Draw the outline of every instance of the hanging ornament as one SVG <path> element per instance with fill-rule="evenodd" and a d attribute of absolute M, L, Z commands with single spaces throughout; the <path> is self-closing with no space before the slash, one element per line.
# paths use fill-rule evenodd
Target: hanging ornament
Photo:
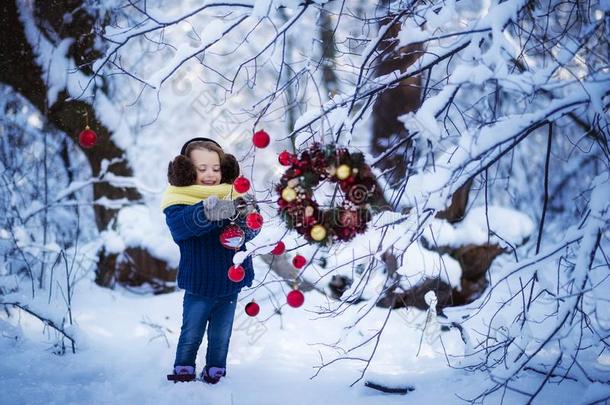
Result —
<path fill-rule="evenodd" d="M 293 308 L 297 308 L 301 306 L 304 302 L 304 297 L 303 293 L 299 290 L 295 288 L 287 294 L 287 304 Z"/>
<path fill-rule="evenodd" d="M 238 250 L 243 244 L 245 240 L 245 234 L 243 230 L 238 226 L 232 223 L 225 227 L 220 234 L 219 239 L 224 248 Z"/>
<path fill-rule="evenodd" d="M 79 135 L 79 143 L 82 147 L 87 149 L 91 148 L 96 144 L 97 138 L 97 134 L 92 130 L 90 128 L 87 124 L 85 128 Z"/>
<path fill-rule="evenodd" d="M 257 212 L 250 212 L 246 217 L 245 219 L 247 227 L 253 230 L 257 230 L 261 228 L 263 224 L 263 219 L 262 215 Z"/>
<path fill-rule="evenodd" d="M 285 246 L 284 242 L 280 241 L 276 244 L 276 245 L 270 253 L 277 256 L 283 254 L 285 251 Z"/>
<path fill-rule="evenodd" d="M 347 164 L 343 164 L 338 167 L 336 171 L 336 175 L 338 179 L 343 180 L 347 179 L 351 174 L 351 169 Z"/>
<path fill-rule="evenodd" d="M 79 133 L 79 144 L 84 148 L 88 149 L 93 147 L 96 143 L 97 139 L 97 135 L 94 131 L 90 129 L 88 117 L 88 113 L 85 109 L 84 114 L 85 120 L 85 129 Z"/>
<path fill-rule="evenodd" d="M 268 146 L 270 142 L 270 138 L 268 134 L 268 133 L 263 130 L 260 130 L 253 134 L 253 144 L 258 148 L 264 148 Z"/>
<path fill-rule="evenodd" d="M 247 178 L 243 176 L 238 176 L 233 183 L 234 189 L 239 193 L 246 193 L 250 188 L 250 182 Z"/>
<path fill-rule="evenodd" d="M 229 279 L 234 282 L 239 282 L 243 280 L 245 276 L 245 272 L 244 268 L 240 265 L 232 265 L 229 269 L 227 274 Z"/>
<path fill-rule="evenodd" d="M 296 192 L 293 188 L 287 187 L 283 189 L 281 194 L 283 199 L 288 202 L 291 202 L 295 200 L 297 196 Z"/>
<path fill-rule="evenodd" d="M 279 154 L 278 159 L 279 163 L 284 166 L 290 166 L 294 157 L 291 153 L 285 150 L 286 151 L 283 151 Z"/>
<path fill-rule="evenodd" d="M 300 255 L 296 255 L 293 259 L 292 262 L 293 266 L 297 269 L 301 269 L 306 263 L 307 262 L 305 258 L 304 257 Z"/>
<path fill-rule="evenodd" d="M 248 303 L 245 307 L 245 311 L 248 316 L 255 317 L 260 311 L 260 307 L 253 299 L 252 301 Z"/>
<path fill-rule="evenodd" d="M 311 237 L 316 241 L 320 241 L 324 239 L 326 237 L 327 233 L 326 229 L 321 225 L 318 224 L 313 226 L 310 232 Z"/>

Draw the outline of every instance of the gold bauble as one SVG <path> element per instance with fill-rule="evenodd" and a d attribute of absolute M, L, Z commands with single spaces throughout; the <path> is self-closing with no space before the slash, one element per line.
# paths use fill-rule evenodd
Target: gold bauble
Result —
<path fill-rule="evenodd" d="M 317 224 L 312 227 L 310 234 L 313 239 L 317 241 L 321 241 L 325 238 L 327 233 L 325 228 L 321 225 Z"/>
<path fill-rule="evenodd" d="M 287 187 L 283 189 L 281 195 L 284 200 L 288 202 L 290 202 L 296 199 L 297 195 L 296 191 L 293 189 L 289 187 Z"/>
<path fill-rule="evenodd" d="M 347 179 L 351 174 L 351 167 L 346 164 L 342 164 L 337 168 L 336 173 L 338 179 L 343 180 Z"/>

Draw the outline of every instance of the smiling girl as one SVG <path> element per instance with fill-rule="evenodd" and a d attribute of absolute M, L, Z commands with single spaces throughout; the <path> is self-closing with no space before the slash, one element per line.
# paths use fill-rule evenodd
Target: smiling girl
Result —
<path fill-rule="evenodd" d="M 177 279 L 179 288 L 184 289 L 182 328 L 177 346 L 173 374 L 167 378 L 174 381 L 195 381 L 195 364 L 197 352 L 207 327 L 208 340 L 205 362 L 201 377 L 204 381 L 214 384 L 226 375 L 226 361 L 238 294 L 243 287 L 251 286 L 254 274 L 250 256 L 241 264 L 245 271 L 245 278 L 237 283 L 227 278 L 227 271 L 233 264 L 233 257 L 237 251 L 223 247 L 219 239 L 221 230 L 233 219 L 244 229 L 247 242 L 258 233 L 245 227 L 244 218 L 237 218 L 234 199 L 240 195 L 232 188 L 232 182 L 239 174 L 238 162 L 230 155 L 226 155 L 218 143 L 206 138 L 195 138 L 184 145 L 180 155 L 171 162 L 168 169 L 169 186 L 165 193 L 161 204 L 171 235 L 180 248 L 180 260 Z"/>

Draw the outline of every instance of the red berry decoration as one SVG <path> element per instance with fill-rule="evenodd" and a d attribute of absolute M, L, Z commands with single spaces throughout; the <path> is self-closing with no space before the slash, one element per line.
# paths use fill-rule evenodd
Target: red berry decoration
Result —
<path fill-rule="evenodd" d="M 245 219 L 247 227 L 253 230 L 257 230 L 261 228 L 263 224 L 263 219 L 262 215 L 256 212 L 250 212 L 246 217 Z"/>
<path fill-rule="evenodd" d="M 284 151 L 279 154 L 278 159 L 279 163 L 284 166 L 290 166 L 294 157 L 292 154 L 287 151 Z"/>
<path fill-rule="evenodd" d="M 220 242 L 225 248 L 238 250 L 243 244 L 245 240 L 245 234 L 243 230 L 237 225 L 231 224 L 224 228 L 219 237 Z"/>
<path fill-rule="evenodd" d="M 296 308 L 300 307 L 304 302 L 304 297 L 303 293 L 299 290 L 295 289 L 288 293 L 287 298 L 287 302 L 291 307 Z"/>
<path fill-rule="evenodd" d="M 263 130 L 260 130 L 253 134 L 253 143 L 256 147 L 260 148 L 264 148 L 268 146 L 270 142 L 270 138 L 268 134 L 268 133 Z"/>
<path fill-rule="evenodd" d="M 82 147 L 87 149 L 92 148 L 95 144 L 97 140 L 97 134 L 87 126 L 86 125 L 85 130 L 83 130 L 79 135 L 79 142 Z"/>
<path fill-rule="evenodd" d="M 292 262 L 293 266 L 298 269 L 300 269 L 306 264 L 306 260 L 303 256 L 299 255 L 297 255 L 293 258 Z"/>
<path fill-rule="evenodd" d="M 234 189 L 239 193 L 246 193 L 250 188 L 250 182 L 246 177 L 240 176 L 233 182 Z"/>
<path fill-rule="evenodd" d="M 228 273 L 228 277 L 231 281 L 235 282 L 239 282 L 243 280 L 245 276 L 245 272 L 244 268 L 240 265 L 234 265 L 229 268 Z"/>
<path fill-rule="evenodd" d="M 254 300 L 250 302 L 245 306 L 245 311 L 248 316 L 255 317 L 260 311 L 260 307 Z"/>
<path fill-rule="evenodd" d="M 276 245 L 270 253 L 277 256 L 283 254 L 285 251 L 285 246 L 284 242 L 280 241 L 276 244 Z"/>

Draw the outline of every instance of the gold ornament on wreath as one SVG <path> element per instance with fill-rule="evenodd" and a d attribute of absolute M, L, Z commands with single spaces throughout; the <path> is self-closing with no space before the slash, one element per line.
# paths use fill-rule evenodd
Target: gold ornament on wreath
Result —
<path fill-rule="evenodd" d="M 372 204 L 378 195 L 376 191 L 376 182 L 370 167 L 366 164 L 362 153 L 357 152 L 351 153 L 345 148 L 316 143 L 298 155 L 283 152 L 280 160 L 287 168 L 276 187 L 278 199 L 279 212 L 289 228 L 295 230 L 311 243 L 329 245 L 336 241 L 348 241 L 366 230 L 371 217 Z M 324 181 L 337 184 L 336 194 L 338 198 L 331 201 L 338 201 L 337 206 L 332 206 L 327 209 L 320 208 L 312 192 Z"/>

